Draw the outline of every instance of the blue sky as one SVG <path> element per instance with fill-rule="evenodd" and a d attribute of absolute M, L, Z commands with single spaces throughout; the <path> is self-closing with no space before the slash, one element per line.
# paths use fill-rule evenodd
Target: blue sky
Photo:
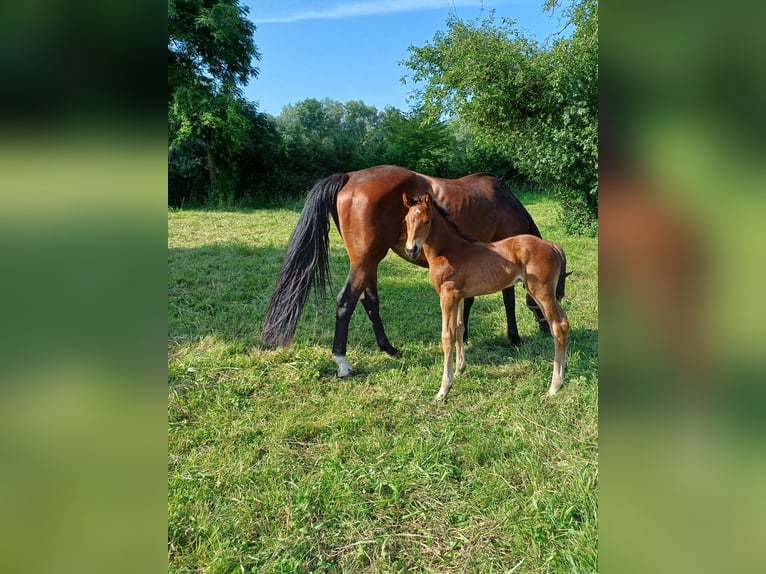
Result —
<path fill-rule="evenodd" d="M 398 62 L 409 59 L 407 48 L 411 45 L 420 47 L 429 42 L 437 31 L 446 29 L 446 20 L 451 11 L 464 20 L 473 20 L 495 9 L 497 18 L 506 17 L 515 19 L 519 28 L 542 42 L 562 27 L 558 12 L 552 16 L 542 10 L 543 0 L 324 0 L 242 0 L 250 9 L 249 17 L 257 26 L 254 39 L 262 58 L 256 65 L 261 72 L 245 89 L 245 97 L 258 103 L 258 110 L 277 116 L 284 106 L 309 98 L 330 98 L 337 101 L 362 100 L 365 104 L 381 110 L 390 105 L 404 111 L 409 110 L 408 96 L 414 87 L 410 81 L 403 86 L 399 79 L 409 71 Z"/>

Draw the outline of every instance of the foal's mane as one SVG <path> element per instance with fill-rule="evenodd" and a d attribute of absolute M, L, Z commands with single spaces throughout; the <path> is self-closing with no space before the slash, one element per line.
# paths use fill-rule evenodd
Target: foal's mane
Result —
<path fill-rule="evenodd" d="M 436 211 L 440 214 L 448 225 L 461 237 L 467 241 L 473 243 L 478 241 L 473 237 L 464 233 L 452 219 L 443 206 L 439 204 L 433 196 L 429 193 L 431 199 L 431 203 L 434 207 Z"/>

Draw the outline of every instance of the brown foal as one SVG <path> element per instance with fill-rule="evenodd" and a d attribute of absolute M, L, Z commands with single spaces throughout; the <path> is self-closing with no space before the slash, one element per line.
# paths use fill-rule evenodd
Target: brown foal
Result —
<path fill-rule="evenodd" d="M 444 369 L 440 389 L 435 399 L 443 399 L 450 390 L 453 380 L 452 355 L 454 349 L 456 357 L 456 373 L 462 372 L 465 366 L 463 338 L 463 303 L 465 298 L 494 293 L 521 281 L 529 294 L 538 304 L 550 326 L 555 348 L 553 372 L 548 394 L 554 395 L 561 386 L 565 369 L 569 327 L 566 314 L 559 304 L 559 299 L 563 296 L 566 260 L 562 248 L 554 243 L 529 234 L 518 235 L 490 243 L 476 241 L 464 236 L 427 193 L 420 198 L 412 198 L 405 193 L 401 196 L 407 209 L 405 250 L 408 256 L 417 258 L 423 253 L 428 262 L 430 279 L 439 296 L 442 313 L 442 343 L 444 355 Z"/>

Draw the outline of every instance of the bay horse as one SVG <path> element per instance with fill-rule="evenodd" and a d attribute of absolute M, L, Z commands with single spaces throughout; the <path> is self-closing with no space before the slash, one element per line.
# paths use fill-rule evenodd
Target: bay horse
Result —
<path fill-rule="evenodd" d="M 540 232 L 529 213 L 503 182 L 489 173 L 474 174 L 453 180 L 428 176 L 396 166 L 378 166 L 351 172 L 334 174 L 317 182 L 309 193 L 289 242 L 284 260 L 265 316 L 261 338 L 266 345 L 289 345 L 311 288 L 324 297 L 329 279 L 329 221 L 331 216 L 339 231 L 348 255 L 350 266 L 346 281 L 338 296 L 332 358 L 338 366 L 338 378 L 344 378 L 354 373 L 346 358 L 349 320 L 360 299 L 371 323 L 378 347 L 390 356 L 396 356 L 398 351 L 388 340 L 380 317 L 377 284 L 378 265 L 390 249 L 409 262 L 424 267 L 429 266 L 425 257 L 408 255 L 404 248 L 404 220 L 407 210 L 401 201 L 402 193 L 420 197 L 429 192 L 464 231 L 481 240 L 491 241 L 523 233 L 540 236 Z M 508 336 L 512 346 L 521 344 L 516 322 L 514 291 L 512 285 L 503 291 Z M 527 297 L 527 305 L 535 315 L 541 330 L 549 330 L 543 314 L 532 297 Z M 467 325 L 473 298 L 469 297 L 464 303 L 464 325 Z"/>
<path fill-rule="evenodd" d="M 569 327 L 566 314 L 558 302 L 564 295 L 566 274 L 566 258 L 561 246 L 529 234 L 523 234 L 490 243 L 481 242 L 464 235 L 427 193 L 420 198 L 413 198 L 404 193 L 402 197 L 403 205 L 407 207 L 405 252 L 413 259 L 423 254 L 428 261 L 430 279 L 439 296 L 442 315 L 442 344 L 444 356 L 444 371 L 436 400 L 445 398 L 453 383 L 452 355 L 455 351 L 457 373 L 462 372 L 465 366 L 463 338 L 463 310 L 465 298 L 494 293 L 521 281 L 530 296 L 537 302 L 550 326 L 555 346 L 553 372 L 548 394 L 554 395 L 561 386 L 565 369 Z"/>

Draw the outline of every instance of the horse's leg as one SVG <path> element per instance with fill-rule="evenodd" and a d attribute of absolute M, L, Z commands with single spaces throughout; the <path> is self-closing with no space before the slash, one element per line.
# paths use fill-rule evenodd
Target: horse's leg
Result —
<path fill-rule="evenodd" d="M 381 318 L 379 312 L 379 301 L 377 291 L 377 262 L 372 269 L 365 274 L 364 289 L 361 294 L 361 301 L 368 317 L 370 319 L 378 347 L 387 354 L 392 357 L 397 356 L 399 352 L 396 348 L 391 345 L 385 333 Z"/>
<path fill-rule="evenodd" d="M 502 291 L 504 305 L 506 310 L 507 330 L 508 337 L 512 346 L 520 346 L 522 343 L 518 330 L 515 314 L 515 293 L 514 286 L 512 285 Z"/>
<path fill-rule="evenodd" d="M 543 312 L 540 307 L 532 296 L 527 292 L 526 299 L 526 304 L 528 308 L 532 311 L 538 324 L 539 328 L 541 332 L 550 332 L 550 327 L 548 321 L 547 321 Z"/>
<path fill-rule="evenodd" d="M 361 291 L 355 278 L 355 269 L 352 267 L 345 283 L 337 298 L 335 330 L 332 351 L 332 359 L 338 366 L 338 371 L 337 376 L 340 378 L 347 378 L 355 373 L 346 358 L 347 343 L 349 322 L 360 296 Z"/>
<path fill-rule="evenodd" d="M 463 339 L 464 343 L 468 343 L 468 321 L 471 309 L 473 305 L 474 301 L 474 297 L 470 297 L 463 300 L 464 304 L 464 309 L 462 315 L 463 319 L 464 331 Z"/>
<path fill-rule="evenodd" d="M 442 313 L 442 343 L 444 358 L 444 364 L 442 380 L 439 391 L 435 398 L 437 400 L 444 399 L 452 386 L 453 376 L 452 356 L 455 345 L 457 316 L 459 298 L 443 288 L 440 293 L 440 302 Z"/>
<path fill-rule="evenodd" d="M 464 332 L 465 328 L 464 321 L 464 299 L 461 299 L 458 304 L 458 307 L 455 313 L 456 321 L 456 334 L 455 338 L 456 344 L 456 374 L 462 373 L 465 367 L 464 344 Z"/>
<path fill-rule="evenodd" d="M 391 345 L 387 338 L 379 313 L 379 302 L 377 292 L 377 266 L 379 260 L 368 261 L 360 265 L 352 265 L 345 284 L 337 298 L 336 321 L 332 355 L 332 359 L 338 366 L 338 377 L 343 378 L 353 375 L 354 371 L 348 362 L 346 356 L 349 322 L 357 304 L 360 298 L 371 323 L 378 347 L 389 355 L 396 356 L 399 351 Z"/>

